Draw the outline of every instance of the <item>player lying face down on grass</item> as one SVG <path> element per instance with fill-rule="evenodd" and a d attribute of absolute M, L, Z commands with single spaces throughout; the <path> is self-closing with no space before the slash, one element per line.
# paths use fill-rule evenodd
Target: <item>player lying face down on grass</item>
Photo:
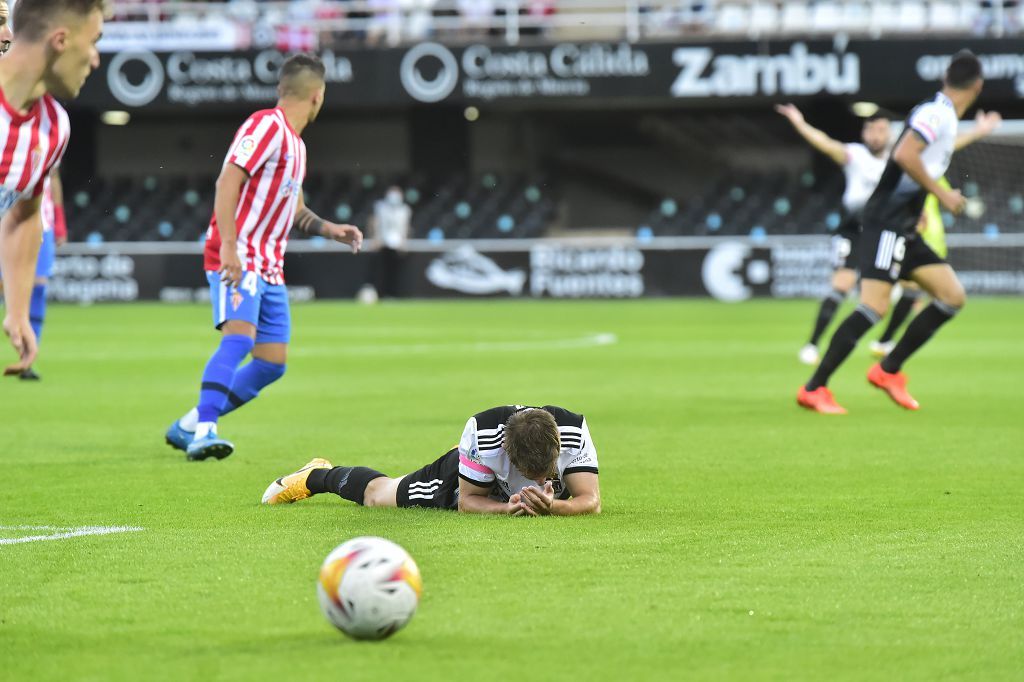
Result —
<path fill-rule="evenodd" d="M 70 100 L 76 97 L 89 74 L 100 64 L 96 45 L 102 33 L 104 4 L 102 0 L 20 0 L 12 11 L 13 34 L 7 26 L 7 3 L 3 7 L 4 20 L 0 28 L 0 45 L 4 55 L 0 63 L 0 148 L 0 179 L 0 269 L 4 274 L 6 310 L 2 326 L 18 356 L 19 362 L 8 369 L 10 374 L 19 374 L 30 367 L 37 353 L 37 339 L 30 320 L 30 310 L 38 255 L 42 238 L 41 206 L 44 183 L 51 169 L 59 164 L 70 138 L 69 116 L 55 98 Z"/>
<path fill-rule="evenodd" d="M 598 514 L 601 510 L 597 454 L 584 417 L 557 406 L 537 407 L 499 406 L 470 417 L 458 445 L 427 466 L 401 477 L 390 477 L 369 467 L 333 466 L 328 460 L 317 457 L 295 472 L 273 481 L 262 497 L 263 504 L 292 503 L 322 493 L 332 493 L 363 506 L 436 508 L 470 513 L 521 516 Z"/>

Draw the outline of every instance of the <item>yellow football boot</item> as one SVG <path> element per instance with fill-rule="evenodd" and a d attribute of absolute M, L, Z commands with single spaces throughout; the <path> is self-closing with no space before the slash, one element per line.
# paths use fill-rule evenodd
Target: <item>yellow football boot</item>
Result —
<path fill-rule="evenodd" d="M 334 466 L 328 460 L 321 458 L 315 458 L 294 473 L 276 479 L 266 490 L 262 498 L 262 504 L 270 504 L 291 503 L 308 498 L 312 494 L 306 486 L 307 479 L 311 472 L 317 469 L 329 469 Z"/>

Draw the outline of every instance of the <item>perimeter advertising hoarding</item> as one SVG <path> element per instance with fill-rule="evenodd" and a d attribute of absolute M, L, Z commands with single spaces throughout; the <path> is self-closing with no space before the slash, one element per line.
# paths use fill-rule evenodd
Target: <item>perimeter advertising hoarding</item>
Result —
<path fill-rule="evenodd" d="M 851 40 L 841 37 L 832 40 L 686 43 L 556 43 L 528 48 L 474 43 L 457 47 L 428 42 L 401 49 L 320 51 L 327 68 L 327 108 L 394 108 L 438 104 L 531 108 L 556 107 L 574 103 L 628 108 L 671 104 L 724 103 L 755 104 L 771 100 L 829 96 L 884 102 L 891 106 L 910 105 L 937 90 L 950 54 L 969 46 L 981 57 L 987 74 L 983 105 L 1024 98 L 1024 39 L 921 40 Z M 103 58 L 100 69 L 88 79 L 78 104 L 99 109 L 145 108 L 154 111 L 250 109 L 266 106 L 276 99 L 276 73 L 286 55 L 276 50 L 222 52 L 125 50 Z"/>
<path fill-rule="evenodd" d="M 657 240 L 644 244 L 632 242 L 586 244 L 541 240 L 506 243 L 468 241 L 448 244 L 417 243 L 404 256 L 400 280 L 402 296 L 418 298 L 502 298 L 625 299 L 674 296 L 707 297 L 734 302 L 756 297 L 816 298 L 828 293 L 831 270 L 829 241 L 821 236 L 760 243 L 724 238 L 713 240 Z M 171 303 L 209 300 L 200 254 L 195 244 L 169 245 L 122 244 L 97 247 L 75 244 L 62 248 L 48 292 L 55 301 L 85 303 L 112 301 L 158 300 Z M 350 299 L 373 278 L 377 260 L 372 252 L 355 256 L 333 248 L 318 248 L 300 242 L 286 260 L 286 275 L 293 300 Z M 950 258 L 970 294 L 1024 295 L 1024 245 L 955 245 Z"/>

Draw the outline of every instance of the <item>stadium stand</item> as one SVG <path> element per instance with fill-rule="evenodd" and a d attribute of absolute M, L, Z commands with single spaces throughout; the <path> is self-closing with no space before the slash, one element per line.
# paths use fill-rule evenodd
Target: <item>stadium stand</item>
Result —
<path fill-rule="evenodd" d="M 785 235 L 822 233 L 837 226 L 843 174 L 798 142 L 786 124 L 765 107 L 761 110 L 673 114 L 638 110 L 615 118 L 539 117 L 542 143 L 523 162 L 500 167 L 500 153 L 464 164 L 467 169 L 494 168 L 493 172 L 459 170 L 440 174 L 384 169 L 374 172 L 311 169 L 306 185 L 307 203 L 323 216 L 364 226 L 375 202 L 390 183 L 402 186 L 413 209 L 413 238 L 533 237 L 591 227 L 657 235 Z M 1009 36 L 1021 33 L 1024 4 L 1017 0 L 549 0 L 331 0 L 193 2 L 115 0 L 115 24 L 136 22 L 177 26 L 230 27 L 239 51 L 264 46 L 290 51 L 337 45 L 388 46 L 430 38 L 449 42 L 614 39 L 645 40 L 720 37 L 741 40 L 769 36 L 871 36 L 916 34 Z M 108 168 L 70 179 L 67 194 L 70 239 L 100 241 L 191 241 L 201 238 L 212 211 L 214 177 L 175 169 L 151 176 Z M 966 215 L 947 224 L 949 232 L 1024 232 L 1024 198 L 1012 182 L 1024 148 L 1020 143 L 981 145 L 955 157 L 950 178 L 973 178 L 960 184 L 973 205 Z M 354 156 L 372 169 L 389 153 L 404 157 L 408 151 L 397 143 L 376 157 Z M 853 140 L 858 126 L 844 109 L 837 118 L 847 121 L 841 139 Z"/>
<path fill-rule="evenodd" d="M 316 211 L 337 221 L 365 225 L 374 204 L 387 186 L 395 184 L 406 188 L 406 200 L 413 208 L 413 237 L 434 239 L 540 237 L 560 227 L 560 184 L 545 176 L 533 177 L 488 173 L 472 176 L 454 175 L 437 183 L 425 177 L 366 174 L 353 176 L 312 174 L 306 183 L 307 203 Z M 836 228 L 841 218 L 836 208 L 843 189 L 843 176 L 838 170 L 825 165 L 773 172 L 724 169 L 711 174 L 703 184 L 681 197 L 651 198 L 652 207 L 646 218 L 624 229 L 648 228 L 654 236 L 751 235 L 788 235 L 821 233 Z M 190 241 L 202 237 L 212 211 L 214 178 L 209 176 L 148 177 L 98 178 L 68 191 L 70 239 L 77 241 Z M 955 220 L 947 216 L 947 230 L 954 233 L 1024 232 L 1024 198 L 1009 174 L 988 173 L 983 182 L 969 181 L 958 184 L 978 208 Z M 955 159 L 949 175 L 954 178 L 974 176 L 980 154 L 986 166 L 1013 167 L 1020 150 L 991 144 L 987 149 Z"/>
<path fill-rule="evenodd" d="M 318 213 L 335 221 L 366 225 L 376 199 L 392 184 L 406 188 L 406 200 L 413 208 L 413 237 L 434 239 L 460 237 L 517 238 L 540 236 L 553 220 L 556 202 L 545 179 L 487 173 L 471 177 L 456 175 L 434 183 L 428 177 L 364 174 L 358 176 L 311 174 L 305 186 L 307 204 Z M 69 236 L 72 241 L 191 241 L 203 237 L 213 209 L 214 177 L 196 176 L 95 178 L 82 186 L 67 188 Z"/>
<path fill-rule="evenodd" d="M 448 42 L 488 39 L 513 43 L 538 37 L 561 40 L 607 39 L 637 41 L 648 38 L 725 36 L 738 37 L 794 36 L 830 36 L 838 30 L 855 37 L 928 33 L 940 35 L 1019 35 L 1024 24 L 1024 5 L 1017 0 L 674 0 L 661 2 L 646 0 L 325 0 L 194 2 L 151 0 L 115 0 L 114 21 L 168 22 L 179 26 L 236 31 L 240 49 L 276 46 L 281 49 L 304 50 L 355 42 L 376 46 L 392 46 L 431 38 Z"/>

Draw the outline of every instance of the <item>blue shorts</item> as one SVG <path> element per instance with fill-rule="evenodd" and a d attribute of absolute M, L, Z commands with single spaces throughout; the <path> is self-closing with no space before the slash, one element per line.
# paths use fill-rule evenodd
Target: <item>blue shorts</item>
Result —
<path fill-rule="evenodd" d="M 36 275 L 37 278 L 48 278 L 52 276 L 55 258 L 55 249 L 56 249 L 54 232 L 51 230 L 44 231 L 37 262 Z"/>
<path fill-rule="evenodd" d="M 288 343 L 290 339 L 290 309 L 286 286 L 268 284 L 256 272 L 244 272 L 241 285 L 237 287 L 231 287 L 222 281 L 219 272 L 207 271 L 207 278 L 211 288 L 211 299 L 213 310 L 214 325 L 219 330 L 227 320 L 238 320 L 252 323 L 257 328 L 256 343 Z"/>

